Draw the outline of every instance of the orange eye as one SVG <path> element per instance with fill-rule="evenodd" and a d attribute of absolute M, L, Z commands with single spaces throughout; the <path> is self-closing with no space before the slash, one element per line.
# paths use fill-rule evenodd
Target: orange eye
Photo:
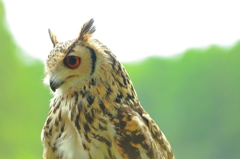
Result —
<path fill-rule="evenodd" d="M 64 60 L 65 64 L 68 68 L 73 69 L 79 66 L 81 61 L 81 59 L 79 57 L 75 56 L 67 56 Z"/>

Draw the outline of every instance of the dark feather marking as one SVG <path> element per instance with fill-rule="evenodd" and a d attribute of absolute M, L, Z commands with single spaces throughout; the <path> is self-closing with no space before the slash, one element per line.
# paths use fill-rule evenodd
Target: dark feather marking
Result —
<path fill-rule="evenodd" d="M 62 132 L 60 134 L 64 131 L 65 123 L 66 122 L 62 122 L 61 129 L 60 131 Z"/>
<path fill-rule="evenodd" d="M 58 148 L 54 146 L 53 148 L 52 146 L 52 150 L 54 153 L 57 149 Z"/>
<path fill-rule="evenodd" d="M 129 97 L 125 97 L 123 100 L 123 104 L 127 104 L 126 105 L 132 106 L 132 103 L 131 105 L 130 104 L 129 100 L 130 101 Z"/>
<path fill-rule="evenodd" d="M 118 132 L 118 133 L 120 136 L 124 136 L 123 140 L 120 140 L 120 142 L 119 146 L 121 147 L 125 147 L 124 149 L 124 153 L 128 155 L 129 158 L 138 158 L 140 155 L 138 149 L 137 149 L 131 145 L 131 143 L 136 144 L 142 144 L 140 145 L 144 148 L 143 149 L 147 150 L 147 154 L 146 155 L 150 157 L 148 158 L 156 158 L 156 155 L 151 144 L 143 141 L 149 140 L 147 136 L 143 133 L 139 133 L 139 131 L 140 131 L 144 132 L 146 128 L 144 127 L 142 127 L 142 128 L 129 133 L 129 130 L 125 129 L 126 125 L 126 122 L 127 121 L 132 121 L 131 120 L 131 115 L 127 115 L 123 113 L 126 112 L 133 113 L 132 116 L 135 114 L 131 108 L 129 107 L 123 107 L 119 109 L 119 118 L 121 119 L 125 117 L 126 119 L 127 120 L 125 121 L 122 121 L 120 120 L 119 124 L 116 125 L 120 127 L 120 129 Z M 128 97 L 129 99 L 129 96 Z"/>
<path fill-rule="evenodd" d="M 48 138 L 49 136 L 49 135 L 45 130 L 44 135 L 44 136 Z"/>
<path fill-rule="evenodd" d="M 133 134 L 132 137 L 132 142 L 135 144 L 141 144 L 146 138 L 147 137 L 143 134 L 141 133 L 137 133 L 141 130 L 137 130 L 131 133 Z"/>
<path fill-rule="evenodd" d="M 104 112 L 106 108 L 103 102 L 101 101 L 100 100 L 99 105 L 100 107 L 103 112 Z"/>
<path fill-rule="evenodd" d="M 73 49 L 75 46 L 77 41 L 75 40 L 67 49 L 66 51 L 65 49 L 66 54 L 65 55 L 66 58 L 70 53 L 75 52 Z M 65 60 L 63 62 L 64 66 L 68 67 L 67 66 Z"/>
<path fill-rule="evenodd" d="M 50 116 L 49 117 L 47 120 L 47 121 L 46 125 L 50 125 L 49 124 L 53 118 L 54 117 Z"/>
<path fill-rule="evenodd" d="M 80 94 L 82 95 L 83 99 L 87 93 L 85 90 L 84 93 L 81 89 Z"/>
<path fill-rule="evenodd" d="M 139 139 L 135 139 L 138 138 L 137 134 L 136 136 L 136 131 L 132 132 L 129 132 L 131 131 L 125 129 L 126 125 L 126 122 L 131 120 L 131 117 L 125 114 L 124 112 L 131 112 L 131 109 L 126 107 L 119 109 L 119 114 L 118 118 L 121 119 L 126 118 L 126 121 L 125 121 L 119 120 L 121 122 L 115 124 L 117 128 L 116 130 L 117 130 L 118 135 L 123 136 L 125 136 L 121 139 L 123 140 L 119 140 L 119 146 L 125 148 L 123 149 L 125 156 L 126 154 L 128 158 L 140 158 L 140 154 L 139 150 L 135 147 L 132 146 L 131 142 L 136 143 L 138 143 L 144 140 L 143 139 L 140 135 L 139 138 L 140 137 Z"/>
<path fill-rule="evenodd" d="M 113 92 L 111 88 L 109 86 L 107 89 L 107 96 L 108 96 Z"/>
<path fill-rule="evenodd" d="M 127 85 L 127 81 L 124 75 L 122 73 L 121 76 L 125 85 Z"/>
<path fill-rule="evenodd" d="M 118 64 L 117 67 L 118 65 L 118 69 L 121 73 L 122 71 L 121 64 L 119 62 Z"/>
<path fill-rule="evenodd" d="M 118 98 L 122 99 L 123 97 L 123 95 L 121 91 L 119 91 L 117 95 Z"/>
<path fill-rule="evenodd" d="M 76 91 L 74 91 L 75 97 L 75 106 L 77 104 L 78 100 L 78 92 Z"/>
<path fill-rule="evenodd" d="M 82 143 L 84 150 L 89 150 L 86 145 L 85 143 Z"/>
<path fill-rule="evenodd" d="M 62 136 L 62 132 L 61 134 L 60 132 L 56 139 L 54 145 L 56 145 L 56 140 L 60 138 Z"/>
<path fill-rule="evenodd" d="M 91 117 L 88 113 L 86 114 L 85 115 L 86 121 L 91 124 L 93 121 L 94 120 L 93 117 Z"/>
<path fill-rule="evenodd" d="M 91 55 L 92 65 L 90 76 L 91 75 L 94 73 L 95 69 L 96 62 L 97 58 L 96 53 L 92 48 L 87 47 L 90 51 Z"/>
<path fill-rule="evenodd" d="M 120 63 L 117 63 L 115 69 L 116 74 L 121 74 L 122 73 L 122 69 Z"/>
<path fill-rule="evenodd" d="M 78 114 L 77 114 L 75 122 L 75 125 L 78 131 L 80 131 L 80 127 L 79 123 L 80 119 L 80 115 Z"/>
<path fill-rule="evenodd" d="M 116 103 L 120 103 L 122 101 L 118 98 L 116 98 L 115 101 Z"/>
<path fill-rule="evenodd" d="M 119 120 L 119 123 L 114 123 L 116 124 L 121 128 L 119 129 L 124 129 L 126 125 L 126 122 L 122 120 Z M 118 115 L 118 119 L 123 119 L 125 116 L 121 113 L 121 109 L 122 109 L 124 108 L 120 108 L 119 111 Z M 126 110 L 126 112 L 127 112 L 127 111 Z"/>
<path fill-rule="evenodd" d="M 92 128 L 96 131 L 97 131 L 97 128 L 95 126 L 91 125 Z"/>
<path fill-rule="evenodd" d="M 96 81 L 93 77 L 90 82 L 90 85 L 96 85 Z"/>
<path fill-rule="evenodd" d="M 81 100 L 78 104 L 77 108 L 78 110 L 78 114 L 82 112 L 83 112 L 83 106 Z"/>
<path fill-rule="evenodd" d="M 107 125 L 107 121 L 102 118 L 98 118 L 99 121 L 104 124 Z"/>
<path fill-rule="evenodd" d="M 89 159 L 92 159 L 92 157 L 89 151 L 88 152 Z"/>
<path fill-rule="evenodd" d="M 115 100 L 117 103 L 120 103 L 122 98 L 123 98 L 123 95 L 121 91 L 119 91 Z"/>
<path fill-rule="evenodd" d="M 127 158 L 133 159 L 138 158 L 140 157 L 140 153 L 139 150 L 131 145 L 130 141 L 132 141 L 132 139 L 133 139 L 131 135 L 127 135 L 127 134 L 125 131 L 122 135 L 124 136 L 124 139 L 119 141 L 119 145 L 120 147 L 124 147 L 124 154 L 125 154 L 129 157 Z M 130 134 L 132 134 L 131 132 Z"/>
<path fill-rule="evenodd" d="M 51 126 L 48 133 L 51 137 L 52 135 L 52 128 L 54 127 Z"/>
<path fill-rule="evenodd" d="M 78 39 L 74 40 L 70 46 L 62 52 L 66 53 L 65 56 L 66 57 L 72 52 L 74 52 L 73 48 L 75 47 L 77 42 L 79 42 L 76 40 Z M 64 64 L 66 67 L 65 63 L 64 61 Z"/>
<path fill-rule="evenodd" d="M 122 84 L 119 80 L 116 80 L 119 84 L 121 87 L 128 88 L 126 86 Z"/>
<path fill-rule="evenodd" d="M 62 121 L 62 115 L 61 117 L 62 112 L 61 108 L 58 115 L 58 120 L 61 121 Z"/>
<path fill-rule="evenodd" d="M 89 95 L 87 98 L 87 100 L 89 104 L 88 106 L 90 107 L 93 103 L 95 98 L 94 97 L 94 96 Z"/>
<path fill-rule="evenodd" d="M 59 122 L 56 118 L 55 120 L 55 124 L 54 124 L 56 127 L 57 129 Z"/>
<path fill-rule="evenodd" d="M 107 147 L 108 154 L 111 159 L 115 159 L 115 157 L 113 158 L 111 150 L 111 147 Z"/>
<path fill-rule="evenodd" d="M 90 131 L 89 125 L 85 123 L 83 126 L 86 133 Z"/>
<path fill-rule="evenodd" d="M 104 115 L 105 113 L 109 118 L 111 120 L 116 116 L 112 116 L 114 115 L 110 113 L 111 112 L 105 111 Z"/>
<path fill-rule="evenodd" d="M 113 69 L 116 63 L 117 62 L 115 56 L 111 53 L 112 52 L 108 50 L 104 50 L 105 53 L 109 55 L 111 59 L 110 59 L 112 62 L 112 67 Z"/>
<path fill-rule="evenodd" d="M 71 50 L 68 51 L 68 54 L 75 52 L 72 48 Z"/>
<path fill-rule="evenodd" d="M 134 95 L 129 95 L 131 94 L 127 93 L 127 97 L 130 99 L 134 99 L 135 98 Z"/>
<path fill-rule="evenodd" d="M 92 114 L 90 115 L 94 117 L 95 115 L 95 111 L 93 111 L 98 109 L 91 109 L 89 113 L 89 115 Z"/>
<path fill-rule="evenodd" d="M 105 138 L 101 136 L 98 136 L 97 139 L 98 140 L 101 142 L 103 142 L 109 147 L 111 147 L 112 143 L 110 142 Z"/>
<path fill-rule="evenodd" d="M 127 88 L 127 86 L 122 84 L 118 79 L 119 78 L 115 78 L 117 77 L 112 73 L 111 74 L 114 79 L 114 80 L 118 82 L 119 86 L 126 88 Z"/>
<path fill-rule="evenodd" d="M 71 109 L 71 121 L 75 120 L 74 119 L 74 117 L 76 113 L 76 107 L 74 105 Z"/>
<path fill-rule="evenodd" d="M 91 143 L 91 139 L 88 137 L 87 133 L 84 133 L 84 136 L 87 142 L 90 143 Z"/>
<path fill-rule="evenodd" d="M 57 101 L 56 97 L 53 102 L 53 106 L 55 106 Z"/>
<path fill-rule="evenodd" d="M 56 107 L 54 108 L 53 113 L 57 113 L 56 112 L 60 106 L 61 102 L 59 101 Z"/>
<path fill-rule="evenodd" d="M 148 151 L 147 151 L 146 155 L 150 157 L 150 158 L 154 158 L 156 154 L 155 154 L 153 150 L 152 149 Z M 150 145 L 145 144 L 148 146 Z"/>
<path fill-rule="evenodd" d="M 99 129 L 103 131 L 104 130 L 108 130 L 99 123 Z"/>

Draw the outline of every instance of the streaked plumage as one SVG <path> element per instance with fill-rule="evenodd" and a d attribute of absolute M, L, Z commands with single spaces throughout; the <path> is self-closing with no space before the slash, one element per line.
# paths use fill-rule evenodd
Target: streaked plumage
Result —
<path fill-rule="evenodd" d="M 160 130 L 156 124 L 142 107 L 138 99 L 132 83 L 123 65 L 118 61 L 116 57 L 107 47 L 97 40 L 91 37 L 95 30 L 93 23 L 93 18 L 84 24 L 77 38 L 63 43 L 59 42 L 54 34 L 50 30 L 49 32 L 54 48 L 50 53 L 46 62 L 45 72 L 46 76 L 45 80 L 50 86 L 54 93 L 54 97 L 51 101 L 49 114 L 43 128 L 41 137 L 44 148 L 43 157 L 47 159 L 53 159 L 57 158 L 68 159 L 143 159 L 174 159 L 171 147 L 165 136 Z"/>

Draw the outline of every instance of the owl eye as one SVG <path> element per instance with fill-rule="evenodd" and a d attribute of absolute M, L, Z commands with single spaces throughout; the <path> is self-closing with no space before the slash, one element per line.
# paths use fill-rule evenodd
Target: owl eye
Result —
<path fill-rule="evenodd" d="M 73 69 L 79 66 L 81 61 L 81 59 L 79 57 L 75 56 L 67 56 L 64 60 L 65 64 L 68 68 Z"/>

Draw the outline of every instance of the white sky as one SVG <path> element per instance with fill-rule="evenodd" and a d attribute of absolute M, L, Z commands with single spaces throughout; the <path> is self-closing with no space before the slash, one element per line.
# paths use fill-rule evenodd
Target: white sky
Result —
<path fill-rule="evenodd" d="M 94 1 L 88 0 L 63 1 L 43 0 L 36 1 L 30 0 L 3 0 L 5 6 L 8 24 L 16 40 L 23 49 L 28 53 L 41 59 L 45 60 L 52 47 L 52 45 L 47 30 L 49 27 L 57 36 L 59 41 L 63 41 L 76 38 L 82 24 L 91 18 L 95 19 L 96 30 L 95 37 L 108 46 L 119 59 L 124 62 L 131 61 L 135 61 L 151 55 L 158 55 L 164 57 L 169 57 L 181 53 L 189 48 L 194 48 L 205 47 L 214 44 L 225 46 L 230 46 L 240 39 L 240 1 L 234 0 L 227 0 L 223 1 L 219 0 L 161 0 L 157 1 L 147 0 L 143 1 L 139 0 L 117 1 L 103 0 Z"/>

